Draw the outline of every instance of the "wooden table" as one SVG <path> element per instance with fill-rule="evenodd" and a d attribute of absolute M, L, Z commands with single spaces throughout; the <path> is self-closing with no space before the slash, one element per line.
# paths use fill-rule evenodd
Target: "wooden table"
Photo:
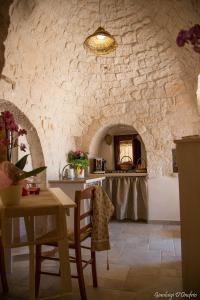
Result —
<path fill-rule="evenodd" d="M 4 207 L 0 200 L 0 212 L 2 224 L 2 239 L 4 247 L 14 247 L 29 246 L 29 300 L 35 300 L 35 245 L 44 241 L 43 240 L 45 235 L 38 236 L 37 227 L 37 216 L 41 217 L 50 216 L 55 219 L 54 230 L 48 231 L 47 227 L 48 238 L 44 240 L 50 239 L 51 241 L 55 239 L 58 243 L 58 248 L 60 259 L 61 282 L 63 293 L 58 296 L 63 296 L 71 292 L 71 278 L 68 251 L 67 228 L 65 213 L 67 208 L 71 208 L 75 206 L 75 202 L 70 199 L 60 188 L 51 188 L 47 190 L 41 191 L 40 195 L 31 195 L 21 198 L 20 204 L 15 206 L 10 206 Z M 11 223 L 14 218 L 20 218 L 24 218 L 26 233 L 26 240 L 21 240 L 19 234 L 18 239 L 13 239 L 11 232 L 12 228 Z M 53 297 L 48 297 L 49 299 Z"/>

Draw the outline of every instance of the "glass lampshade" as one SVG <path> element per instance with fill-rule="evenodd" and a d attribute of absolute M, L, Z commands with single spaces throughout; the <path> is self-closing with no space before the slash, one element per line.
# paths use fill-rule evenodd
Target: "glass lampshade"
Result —
<path fill-rule="evenodd" d="M 85 48 L 90 50 L 93 53 L 97 55 L 105 55 L 115 50 L 117 46 L 117 44 L 113 36 L 103 28 L 101 27 L 99 27 L 92 35 L 88 36 L 84 42 L 84 46 Z"/>

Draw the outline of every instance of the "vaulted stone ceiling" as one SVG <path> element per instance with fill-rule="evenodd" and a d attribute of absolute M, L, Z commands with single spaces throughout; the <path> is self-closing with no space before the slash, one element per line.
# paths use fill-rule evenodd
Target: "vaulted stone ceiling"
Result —
<path fill-rule="evenodd" d="M 59 165 L 62 166 L 66 160 L 66 153 L 76 146 L 88 150 L 92 139 L 103 126 L 108 126 L 120 123 L 132 126 L 142 135 L 147 151 L 148 167 L 151 174 L 168 174 L 171 170 L 171 150 L 174 138 L 199 132 L 199 119 L 196 100 L 197 78 L 200 69 L 199 56 L 188 47 L 178 48 L 175 43 L 176 36 L 179 30 L 199 22 L 199 1 L 121 0 L 101 0 L 102 25 L 115 36 L 119 46 L 115 52 L 103 57 L 96 57 L 86 52 L 82 45 L 86 36 L 90 34 L 99 26 L 98 5 L 98 0 L 50 0 L 36 1 L 14 0 L 10 7 L 10 23 L 8 35 L 5 44 L 5 65 L 2 73 L 12 81 L 16 83 L 15 87 L 4 80 L 0 80 L 0 98 L 13 102 L 29 119 L 36 129 L 40 138 L 46 162 L 49 167 L 49 177 L 54 177 L 58 172 Z"/>
<path fill-rule="evenodd" d="M 12 2 L 12 0 L 4 1 L 5 0 L 0 0 L 0 73 L 1 75 L 5 62 L 4 55 L 5 49 L 4 42 L 7 36 L 8 32 L 9 25 L 10 23 L 9 8 Z"/>

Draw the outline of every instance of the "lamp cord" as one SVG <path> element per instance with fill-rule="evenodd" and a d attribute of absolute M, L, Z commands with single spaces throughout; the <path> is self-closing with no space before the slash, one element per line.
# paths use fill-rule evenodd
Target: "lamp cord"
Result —
<path fill-rule="evenodd" d="M 101 28 L 101 12 L 100 1 L 102 0 L 99 0 L 99 22 Z"/>

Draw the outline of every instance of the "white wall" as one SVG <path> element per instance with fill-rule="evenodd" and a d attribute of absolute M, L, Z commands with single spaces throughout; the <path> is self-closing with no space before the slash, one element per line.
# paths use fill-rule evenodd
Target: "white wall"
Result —
<path fill-rule="evenodd" d="M 178 176 L 174 175 L 175 176 L 167 177 L 153 178 L 149 178 L 148 182 L 149 202 L 149 221 L 155 220 L 176 221 L 180 221 L 179 193 L 178 180 Z"/>

